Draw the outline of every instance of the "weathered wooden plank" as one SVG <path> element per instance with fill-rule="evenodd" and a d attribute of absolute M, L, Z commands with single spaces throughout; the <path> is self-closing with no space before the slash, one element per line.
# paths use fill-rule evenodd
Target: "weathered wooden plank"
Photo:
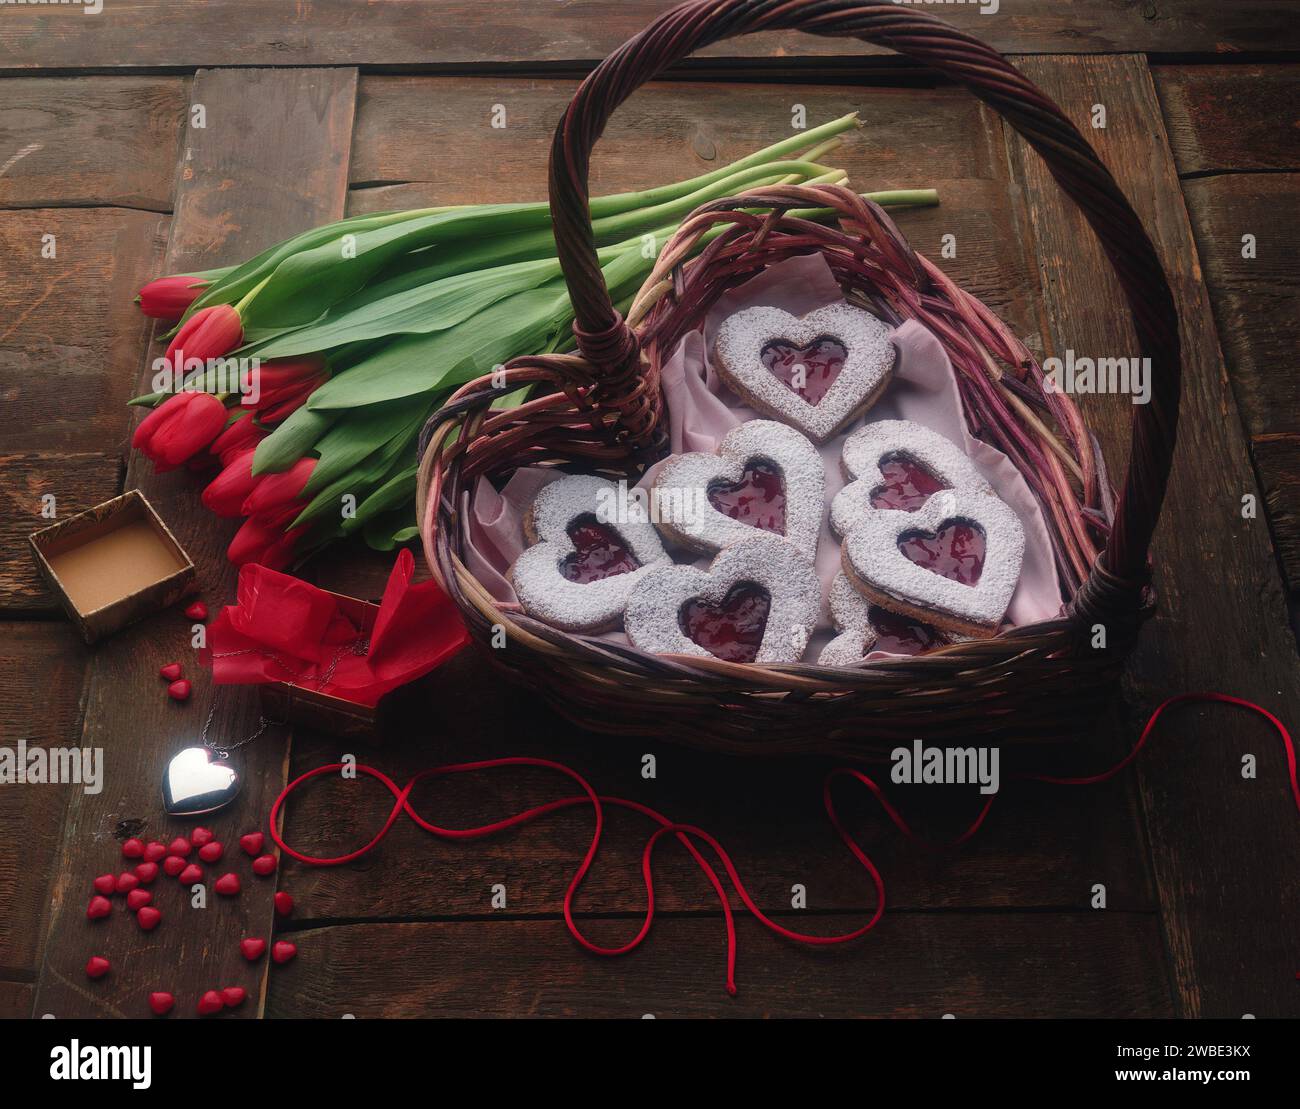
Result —
<path fill-rule="evenodd" d="M 795 884 L 804 886 L 810 909 L 846 911 L 874 907 L 874 888 L 831 829 L 822 807 L 821 784 L 831 765 L 817 760 L 757 762 L 707 754 L 660 742 L 596 736 L 576 729 L 509 684 L 473 654 L 465 654 L 438 675 L 424 728 L 371 753 L 324 737 L 296 737 L 293 775 L 352 754 L 402 781 L 427 766 L 512 756 L 534 756 L 560 761 L 582 774 L 599 792 L 637 801 L 715 834 L 734 856 L 753 895 L 769 909 L 789 909 Z M 1132 783 L 1121 781 L 1091 791 L 1009 783 L 976 841 L 959 850 L 931 852 L 905 842 L 861 786 L 838 785 L 836 802 L 848 826 L 882 869 L 890 905 L 905 908 L 1088 907 L 1094 882 L 1104 883 L 1111 908 L 1154 909 L 1144 856 L 1133 846 L 1137 820 Z M 493 884 L 505 883 L 510 912 L 537 914 L 556 912 L 571 877 L 591 838 L 592 815 L 586 808 L 554 815 L 525 829 L 466 843 L 439 841 L 403 819 L 381 848 L 357 866 L 319 869 L 287 861 L 283 881 L 297 901 L 296 920 L 474 916 L 490 911 Z M 578 791 L 554 772 L 510 768 L 422 784 L 413 797 L 418 811 L 444 827 L 474 827 Z M 392 797 L 372 779 L 315 782 L 292 800 L 284 818 L 287 841 L 311 854 L 341 854 L 364 842 L 384 822 Z M 585 883 L 580 906 L 590 912 L 635 912 L 645 903 L 639 854 L 654 825 L 648 819 L 610 807 L 600 864 Z M 883 768 L 876 775 L 924 837 L 941 842 L 960 831 L 983 803 L 974 787 L 892 787 Z M 713 891 L 684 850 L 666 844 L 656 857 L 659 903 L 667 910 L 708 909 L 717 904 Z M 1097 758 L 1068 760 L 1075 770 L 1097 767 Z M 647 754 L 654 757 L 654 779 L 642 777 Z"/>
<path fill-rule="evenodd" d="M 1285 64 L 1262 65 L 1172 65 L 1155 67 L 1152 71 L 1175 164 L 1180 174 L 1269 170 L 1300 170 L 1300 66 Z"/>
<path fill-rule="evenodd" d="M 155 77 L 125 75 L 54 78 L 15 78 L 4 81 L 0 110 L 0 207 L 38 207 L 114 205 L 163 212 L 170 210 L 173 178 L 188 98 L 188 79 L 177 76 Z"/>
<path fill-rule="evenodd" d="M 50 891 L 58 861 L 64 813 L 77 784 L 0 783 L 0 906 L 0 976 L 33 980 L 40 962 L 50 910 Z M 13 622 L 6 622 L 0 640 L 0 745 L 16 752 L 20 742 L 45 750 L 76 744 L 81 730 L 81 700 L 87 651 L 69 625 L 50 622 Z M 6 1000 L 0 990 L 0 1015 L 5 1011 Z"/>
<path fill-rule="evenodd" d="M 29 982 L 8 981 L 0 980 L 0 1019 L 25 1019 L 31 1016 L 35 990 L 34 985 Z"/>
<path fill-rule="evenodd" d="M 273 1017 L 569 1017 L 943 1017 L 1144 1017 L 1172 1015 L 1169 988 L 1161 964 L 1158 920 L 1151 914 L 1100 913 L 887 914 L 875 932 L 851 944 L 814 950 L 777 940 L 744 913 L 738 914 L 737 996 L 724 992 L 725 938 L 721 916 L 661 919 L 642 949 L 618 959 L 590 956 L 573 943 L 560 920 L 423 923 L 330 927 L 298 933 L 298 959 L 271 974 L 267 1011 Z M 608 945 L 627 941 L 640 920 L 582 921 L 589 938 Z M 854 927 L 850 917 L 789 914 L 781 922 L 827 935 Z"/>
<path fill-rule="evenodd" d="M 822 160 L 846 171 L 859 191 L 934 185 L 940 190 L 941 207 L 898 214 L 899 223 L 918 250 L 937 256 L 943 234 L 955 235 L 956 255 L 944 263 L 953 277 L 1021 328 L 1038 329 L 1027 307 L 1032 273 L 1012 230 L 1012 204 L 1000 151 L 993 150 L 989 113 L 959 88 L 875 88 L 871 87 L 652 83 L 616 113 L 593 158 L 593 190 L 597 193 L 630 190 L 700 175 L 790 135 L 793 105 L 803 105 L 809 127 L 857 110 L 864 125 Z M 443 204 L 537 200 L 546 198 L 546 170 L 552 133 L 576 86 L 573 81 L 367 76 L 360 85 L 349 198 L 350 214 Z M 491 127 L 494 105 L 504 106 L 506 128 Z"/>
<path fill-rule="evenodd" d="M 244 892 L 234 901 L 216 897 L 201 914 L 164 880 L 157 897 L 166 919 L 156 932 L 146 935 L 126 921 L 112 921 L 97 941 L 119 955 L 113 976 L 89 987 L 80 969 L 89 953 L 83 899 L 92 875 L 111 865 L 118 839 L 129 833 L 168 839 L 187 825 L 162 816 L 158 792 L 164 763 L 177 749 L 197 742 L 209 704 L 209 686 L 192 656 L 190 623 L 177 613 L 168 613 L 123 632 L 98 647 L 89 681 L 84 744 L 113 750 L 106 786 L 100 797 L 72 797 L 55 872 L 51 937 L 38 986 L 38 1009 L 62 1015 L 93 1013 L 143 1014 L 147 992 L 168 980 L 189 1016 L 198 991 L 216 983 L 243 984 L 256 992 L 262 972 L 241 959 L 236 944 L 241 935 L 270 933 L 272 881 L 257 881 L 232 858 L 228 866 L 246 875 Z M 202 71 L 194 79 L 193 100 L 206 106 L 206 128 L 187 133 L 166 265 L 168 270 L 235 262 L 274 240 L 342 214 L 355 92 L 354 70 Z M 197 564 L 201 588 L 213 608 L 232 594 L 234 576 L 223 555 L 229 534 L 200 506 L 193 483 L 184 474 L 153 475 L 149 463 L 134 455 L 128 465 L 127 485 L 143 489 Z M 245 782 L 243 795 L 232 808 L 205 821 L 233 850 L 237 835 L 260 823 L 283 779 L 288 737 L 274 729 L 238 755 Z M 225 690 L 217 699 L 211 735 L 231 742 L 252 732 L 256 719 L 256 697 Z M 195 682 L 195 697 L 182 707 L 168 701 L 156 676 L 159 663 L 182 658 Z"/>
<path fill-rule="evenodd" d="M 1235 397 L 1246 427 L 1258 475 L 1268 506 L 1268 516 L 1291 593 L 1300 592 L 1300 387 L 1292 368 L 1300 343 L 1300 280 L 1294 263 L 1300 248 L 1300 174 L 1224 174 L 1182 182 L 1184 191 Z"/>
<path fill-rule="evenodd" d="M 1147 626 L 1128 669 L 1129 728 L 1135 729 L 1162 698 L 1184 691 L 1218 690 L 1259 701 L 1291 723 L 1300 719 L 1296 653 L 1264 519 L 1242 520 L 1241 497 L 1257 492 L 1171 154 L 1151 137 L 1163 135 L 1154 87 L 1143 59 L 1132 57 L 1023 59 L 1019 63 L 1089 135 L 1142 216 L 1169 273 L 1183 327 L 1184 388 L 1179 450 L 1153 556 L 1161 612 Z M 1139 768 L 1158 889 L 1181 1013 L 1191 1016 L 1292 1015 L 1296 1013 L 1294 930 L 1288 925 L 1300 907 L 1300 891 L 1290 879 L 1300 865 L 1300 833 L 1278 742 L 1263 723 L 1224 707 L 1185 708 L 1164 724 Z M 1092 235 L 1036 159 L 1014 140 L 1009 149 L 1023 168 L 1027 217 L 1041 262 L 1052 352 L 1123 356 L 1136 350 L 1122 300 Z M 1113 472 L 1121 473 L 1132 407 L 1126 397 L 1081 397 L 1085 415 L 1102 441 Z M 1093 104 L 1107 107 L 1107 128 L 1088 131 Z M 1258 758 L 1258 778 L 1242 778 L 1242 758 L 1248 754 Z"/>
<path fill-rule="evenodd" d="M 121 460 L 117 453 L 85 453 L 71 454 L 36 452 L 24 454 L 0 455 L 0 506 L 0 552 L 0 609 L 26 612 L 58 609 L 59 603 L 37 571 L 27 544 L 27 535 L 56 521 L 41 515 L 44 496 L 53 495 L 59 518 L 68 517 L 113 497 L 120 489 Z"/>
<path fill-rule="evenodd" d="M 560 6 L 548 0 L 499 0 L 487 18 L 479 0 L 415 0 L 377 5 L 364 0 L 318 0 L 308 5 L 267 4 L 264 0 L 211 0 L 179 6 L 162 22 L 151 4 L 104 3 L 100 14 L 88 19 L 77 7 L 32 6 L 9 11 L 0 27 L 0 68 L 11 70 L 63 67 L 111 68 L 222 65 L 352 65 L 458 67 L 517 63 L 537 65 L 598 60 L 674 4 L 674 0 L 572 0 Z M 1298 42 L 1293 10 L 1286 0 L 1240 0 L 1230 6 L 1209 0 L 1150 0 L 1146 3 L 1081 0 L 1063 6 L 1055 0 L 988 0 L 980 4 L 944 6 L 944 18 L 1003 49 L 1034 53 L 1138 51 L 1219 53 L 1294 50 Z M 864 52 L 861 44 L 782 32 L 722 43 L 704 53 L 707 58 L 832 58 Z"/>
<path fill-rule="evenodd" d="M 6 418 L 0 433 L 0 449 L 5 453 L 60 452 L 113 452 L 120 449 L 125 422 L 122 407 L 135 390 L 140 351 L 152 327 L 132 302 L 139 285 L 157 273 L 169 219 L 154 213 L 113 209 L 34 209 L 0 212 L 0 256 L 5 257 L 5 281 L 0 286 L 0 393 L 6 400 Z"/>

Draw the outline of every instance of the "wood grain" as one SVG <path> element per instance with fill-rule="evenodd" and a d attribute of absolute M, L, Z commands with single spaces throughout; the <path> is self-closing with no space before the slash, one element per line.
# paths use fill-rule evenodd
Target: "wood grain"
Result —
<path fill-rule="evenodd" d="M 0 783 L 0 948 L 0 978 L 17 977 L 34 981 L 44 946 L 50 909 L 50 890 L 58 864 L 64 817 L 70 797 L 80 789 L 76 784 Z M 60 623 L 6 621 L 0 640 L 0 745 L 16 752 L 21 742 L 45 749 L 66 747 L 80 734 L 83 679 L 88 652 L 69 625 Z M 6 1004 L 0 999 L 0 1015 Z"/>
<path fill-rule="evenodd" d="M 822 911 L 872 909 L 876 900 L 869 880 L 831 829 L 821 803 L 821 783 L 832 764 L 812 760 L 767 762 L 708 755 L 665 742 L 627 741 L 578 731 L 495 674 L 475 654 L 465 653 L 437 675 L 423 729 L 372 751 L 314 736 L 296 736 L 293 775 L 351 754 L 402 781 L 427 766 L 527 754 L 560 761 L 581 773 L 601 793 L 640 801 L 676 820 L 697 824 L 717 836 L 733 855 L 751 892 L 766 908 L 789 909 L 795 883 L 805 887 L 809 906 Z M 1156 906 L 1143 856 L 1132 847 L 1138 825 L 1133 782 L 1121 780 L 1092 791 L 1006 783 L 1012 771 L 1004 764 L 1005 791 L 977 840 L 960 850 L 930 852 L 905 842 L 862 787 L 843 783 L 835 792 L 841 815 L 884 873 L 889 905 L 906 908 L 1087 908 L 1096 882 L 1105 885 L 1110 908 L 1150 910 Z M 377 851 L 349 867 L 313 868 L 287 860 L 282 881 L 296 898 L 296 921 L 471 916 L 489 912 L 492 885 L 505 883 L 511 913 L 553 914 L 591 838 L 592 814 L 585 808 L 557 814 L 526 828 L 464 844 L 439 840 L 403 819 Z M 287 841 L 310 854 L 339 855 L 359 845 L 382 824 L 393 802 L 379 783 L 364 777 L 316 782 L 291 801 L 284 818 Z M 443 827 L 472 827 L 578 791 L 555 772 L 512 768 L 425 783 L 413 795 L 418 812 Z M 648 819 L 610 808 L 601 862 L 585 883 L 579 905 L 588 912 L 637 912 L 645 902 L 638 859 L 653 825 Z M 923 837 L 940 843 L 957 834 L 983 803 L 973 787 L 891 787 L 886 767 L 877 776 Z M 656 856 L 658 902 L 668 911 L 714 908 L 717 898 L 689 856 L 677 846 L 664 844 Z M 1098 761 L 1075 757 L 1060 763 L 1079 770 Z M 654 759 L 654 778 L 642 776 L 647 754 Z"/>
<path fill-rule="evenodd" d="M 333 927 L 297 933 L 297 960 L 272 972 L 266 1013 L 273 1017 L 566 1017 L 913 1017 L 1144 1017 L 1172 1015 L 1168 984 L 1160 968 L 1158 923 L 1152 915 L 1100 912 L 1072 914 L 887 914 L 874 933 L 850 944 L 813 951 L 774 938 L 743 913 L 738 916 L 738 995 L 730 998 L 723 989 L 725 938 L 721 917 L 660 919 L 644 946 L 625 958 L 598 958 L 578 949 L 559 920 L 418 923 Z M 627 940 L 638 921 L 582 921 L 590 939 L 607 944 Z M 826 934 L 852 928 L 855 920 L 831 914 L 809 921 L 795 913 L 782 922 Z"/>
<path fill-rule="evenodd" d="M 189 825 L 163 816 L 157 791 L 166 760 L 178 749 L 198 741 L 209 702 L 209 687 L 190 649 L 191 622 L 171 611 L 100 644 L 89 677 L 83 744 L 111 749 L 107 787 L 99 797 L 72 797 L 54 878 L 51 939 L 39 982 L 37 1008 L 59 1014 L 143 1015 L 147 992 L 165 979 L 178 998 L 178 1013 L 191 1016 L 198 993 L 216 983 L 245 985 L 256 996 L 263 971 L 242 961 L 236 944 L 243 934 L 270 934 L 274 882 L 255 880 L 234 846 L 237 836 L 261 821 L 283 779 L 288 737 L 274 729 L 237 756 L 246 787 L 237 805 L 204 821 L 234 852 L 208 875 L 209 881 L 227 868 L 241 874 L 246 888 L 236 900 L 210 896 L 207 909 L 195 910 L 165 877 L 156 898 L 165 918 L 156 933 L 144 934 L 130 920 L 107 920 L 93 939 L 117 965 L 110 978 L 89 984 L 81 970 L 90 944 L 82 903 L 92 875 L 112 867 L 118 840 L 132 833 L 167 840 Z M 346 152 L 353 119 L 355 72 L 341 70 L 203 71 L 194 80 L 193 99 L 207 108 L 207 128 L 188 132 L 165 267 L 172 270 L 237 261 L 270 242 L 342 214 L 346 180 Z M 133 455 L 127 469 L 126 484 L 143 490 L 195 561 L 203 593 L 213 609 L 233 593 L 234 575 L 223 554 L 229 535 L 198 503 L 194 481 L 179 472 L 156 477 L 147 461 Z M 231 741 L 251 733 L 258 714 L 254 696 L 223 690 L 212 725 L 213 737 Z M 194 698 L 182 706 L 165 698 L 156 674 L 159 664 L 179 657 L 195 682 Z M 240 1012 L 253 1017 L 259 1007 L 251 1004 Z"/>
<path fill-rule="evenodd" d="M 0 118 L 0 208 L 115 206 L 170 211 L 173 177 L 189 99 L 187 78 L 124 75 L 53 78 L 15 78 L 4 81 Z"/>
<path fill-rule="evenodd" d="M 1243 173 L 1254 171 L 1300 170 L 1300 66 L 1288 64 L 1203 66 L 1171 65 L 1151 69 L 1175 163 L 1180 174 Z"/>
<path fill-rule="evenodd" d="M 155 5 L 145 0 L 116 0 L 91 19 L 75 8 L 19 7 L 0 22 L 0 69 L 17 71 L 63 67 L 107 69 L 217 65 L 485 67 L 510 63 L 538 66 L 599 60 L 676 2 L 670 0 L 498 0 L 487 12 L 478 0 L 415 0 L 377 5 L 366 0 L 316 0 L 309 4 L 268 3 L 264 0 L 218 0 L 178 6 L 162 20 Z M 1240 0 L 1230 5 L 1211 0 L 1081 0 L 1064 5 L 1057 0 L 1002 0 L 995 14 L 984 15 L 976 4 L 944 7 L 944 18 L 1005 50 L 1035 53 L 1136 51 L 1220 54 L 1297 49 L 1295 13 L 1287 0 Z M 722 43 L 703 54 L 707 59 L 832 58 L 879 51 L 855 42 L 781 32 Z"/>
<path fill-rule="evenodd" d="M 1294 262 L 1300 247 L 1300 173 L 1220 175 L 1184 181 L 1183 187 L 1235 397 L 1245 423 L 1256 468 L 1268 506 L 1268 515 L 1291 594 L 1300 593 L 1300 470 L 1296 463 L 1300 436 L 1300 384 L 1293 370 L 1295 354 L 1300 347 L 1300 280 Z M 1254 235 L 1256 257 L 1243 258 L 1243 237 Z"/>
<path fill-rule="evenodd" d="M 159 272 L 169 219 L 155 213 L 102 208 L 89 210 L 41 209 L 0 212 L 0 255 L 5 258 L 5 281 L 0 286 L 0 393 L 6 404 L 0 447 L 2 453 L 112 453 L 121 449 L 125 426 L 124 405 L 136 389 L 140 352 L 153 326 L 132 302 L 139 285 Z M 55 258 L 41 256 L 51 234 Z"/>
<path fill-rule="evenodd" d="M 1163 131 L 1155 90 L 1143 59 L 1132 57 L 1021 59 L 1018 64 L 1085 130 L 1145 221 L 1169 274 L 1183 325 L 1184 386 L 1179 449 L 1153 556 L 1160 606 L 1129 666 L 1127 729 L 1133 733 L 1158 701 L 1181 691 L 1217 690 L 1256 700 L 1290 722 L 1300 718 L 1297 660 L 1265 522 L 1240 518 L 1242 494 L 1258 492 L 1222 357 L 1173 160 L 1163 142 Z M 1300 835 L 1279 743 L 1263 722 L 1224 707 L 1182 708 L 1157 733 L 1139 771 L 1158 889 L 1181 1013 L 1188 1016 L 1297 1015 L 1300 1003 L 1295 987 L 1295 935 L 1286 923 L 1300 910 L 1300 891 L 1290 879 L 1300 865 Z M 1035 159 L 1013 142 L 1012 159 L 1023 166 L 1027 218 L 1041 263 L 1052 351 L 1123 355 L 1134 351 L 1134 341 L 1117 288 L 1088 229 Z M 1125 459 L 1131 403 L 1124 397 L 1082 397 L 1082 406 L 1116 474 Z M 1106 104 L 1109 122 L 1104 131 L 1088 130 L 1092 104 Z M 1242 756 L 1258 757 L 1258 778 L 1242 779 Z"/>

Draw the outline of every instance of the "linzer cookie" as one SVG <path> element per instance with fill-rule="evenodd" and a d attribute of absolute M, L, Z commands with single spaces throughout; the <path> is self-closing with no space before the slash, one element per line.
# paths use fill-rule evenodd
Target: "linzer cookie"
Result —
<path fill-rule="evenodd" d="M 631 500 L 625 488 L 600 477 L 572 474 L 548 484 L 537 495 L 523 520 L 525 537 L 532 545 L 517 559 L 511 571 L 512 585 L 525 612 L 565 630 L 594 632 L 617 627 L 632 587 L 654 568 L 671 562 L 653 525 L 647 521 L 643 508 Z"/>
<path fill-rule="evenodd" d="M 984 638 L 995 634 L 1017 584 L 1024 551 L 1024 530 L 1015 513 L 995 495 L 970 488 L 953 488 L 933 495 L 915 512 L 885 509 L 866 512 L 845 538 L 841 552 L 843 571 L 852 585 L 870 601 L 948 632 Z"/>
<path fill-rule="evenodd" d="M 655 480 L 656 521 L 665 535 L 691 550 L 711 554 L 725 545 L 751 538 L 756 529 L 786 538 L 811 558 L 815 557 L 825 500 L 825 475 L 822 459 L 813 444 L 795 429 L 770 420 L 753 420 L 732 429 L 723 439 L 717 454 L 692 453 L 675 456 L 664 464 Z"/>
<path fill-rule="evenodd" d="M 774 536 L 757 533 L 720 551 L 708 570 L 682 565 L 655 568 L 637 582 L 628 601 L 624 625 L 633 645 L 648 652 L 718 658 L 732 662 L 792 663 L 801 659 L 817 620 L 820 604 L 820 586 L 812 561 L 792 543 Z"/>
<path fill-rule="evenodd" d="M 722 322 L 715 343 L 715 366 L 725 383 L 752 407 L 793 426 L 820 444 L 872 405 L 888 383 L 897 357 L 888 326 L 867 311 L 840 302 L 799 317 L 773 307 L 756 307 L 740 311 Z"/>
<path fill-rule="evenodd" d="M 918 655 L 962 637 L 950 636 L 930 626 L 871 603 L 850 584 L 846 576 L 841 572 L 835 575 L 829 593 L 829 604 L 833 625 L 839 634 L 824 647 L 818 659 L 819 665 L 838 666 L 856 666 L 873 651 L 896 655 Z"/>
<path fill-rule="evenodd" d="M 842 445 L 841 465 L 848 484 L 833 498 L 830 520 L 834 532 L 845 537 L 867 512 L 880 509 L 913 512 L 922 506 L 933 493 L 946 489 L 963 488 L 990 494 L 993 490 L 969 457 L 951 441 L 924 426 L 903 419 L 871 422 L 851 433 Z"/>

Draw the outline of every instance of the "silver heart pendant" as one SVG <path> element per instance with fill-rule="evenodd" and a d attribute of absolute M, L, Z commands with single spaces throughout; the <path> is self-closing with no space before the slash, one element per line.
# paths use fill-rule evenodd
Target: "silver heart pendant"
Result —
<path fill-rule="evenodd" d="M 167 813 L 178 816 L 197 816 L 214 812 L 228 805 L 239 793 L 241 786 L 239 774 L 225 761 L 212 761 L 212 751 L 205 747 L 191 747 L 181 751 L 170 760 L 163 778 L 162 788 L 164 807 Z"/>

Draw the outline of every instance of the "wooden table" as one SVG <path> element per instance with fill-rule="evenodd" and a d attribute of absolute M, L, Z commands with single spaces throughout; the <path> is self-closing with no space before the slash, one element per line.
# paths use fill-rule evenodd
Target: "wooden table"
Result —
<path fill-rule="evenodd" d="M 0 786 L 0 1015 L 144 1015 L 148 990 L 170 988 L 188 1015 L 201 989 L 244 983 L 256 997 L 242 1016 L 521 1015 L 1265 1016 L 1300 1015 L 1300 832 L 1279 743 L 1261 720 L 1223 707 L 1178 709 L 1131 772 L 1095 789 L 1008 786 L 979 837 L 958 851 L 926 852 L 904 844 L 866 797 L 846 791 L 840 806 L 886 878 L 890 909 L 875 934 L 840 949 L 808 951 L 772 938 L 742 914 L 738 997 L 722 991 L 723 927 L 715 896 L 682 851 L 659 855 L 659 923 L 636 955 L 609 961 L 579 952 L 558 918 L 562 893 L 590 835 L 590 814 L 573 811 L 483 842 L 447 845 L 405 823 L 362 864 L 323 871 L 292 865 L 199 912 L 160 886 L 165 924 L 149 937 L 121 918 L 93 927 L 83 917 L 93 875 L 120 868 L 118 841 L 132 834 L 168 839 L 181 827 L 162 818 L 156 790 L 165 757 L 197 736 L 209 697 L 205 678 L 186 707 L 166 701 L 155 670 L 175 656 L 192 663 L 189 622 L 170 612 L 88 650 L 36 578 L 24 543 L 49 492 L 66 516 L 135 485 L 146 492 L 195 558 L 209 604 L 230 600 L 234 580 L 221 555 L 231 532 L 199 508 L 192 478 L 154 474 L 128 451 L 128 408 L 158 350 L 131 297 L 154 274 L 230 263 L 296 231 L 346 214 L 419 205 L 543 198 L 549 134 L 579 75 L 669 4 L 662 0 L 441 2 L 105 0 L 104 11 L 0 5 L 0 365 L 3 558 L 0 562 L 0 711 L 4 743 L 104 748 L 107 783 L 97 796 L 73 786 Z M 1091 744 L 1057 760 L 1085 772 L 1127 750 L 1152 707 L 1174 692 L 1213 689 L 1248 697 L 1300 724 L 1293 614 L 1300 591 L 1300 395 L 1295 380 L 1300 114 L 1300 28 L 1289 0 L 1003 1 L 995 16 L 955 6 L 944 13 L 1007 52 L 1085 129 L 1143 217 L 1169 269 L 1181 311 L 1186 357 L 1182 439 L 1155 553 L 1161 612 L 1147 627 L 1120 699 Z M 1033 156 L 969 95 L 876 50 L 791 34 L 725 43 L 633 98 L 598 149 L 593 183 L 602 192 L 697 174 L 789 133 L 795 103 L 816 123 L 858 108 L 866 126 L 835 158 L 860 189 L 937 185 L 943 206 L 899 217 L 914 246 L 936 259 L 948 234 L 957 253 L 940 263 L 1043 353 L 1132 350 L 1132 338 L 1095 244 Z M 285 778 L 349 752 L 400 776 L 434 762 L 530 753 L 565 761 L 598 786 L 709 828 L 731 849 L 759 904 L 791 926 L 830 934 L 857 926 L 875 901 L 820 811 L 821 763 L 758 764 L 576 731 L 466 657 L 456 661 L 423 733 L 378 752 L 310 733 L 268 734 L 248 749 L 243 803 L 208 822 L 227 844 L 261 821 Z M 620 814 L 580 902 L 582 924 L 601 943 L 630 937 L 644 910 L 637 860 L 647 827 Z M 366 783 L 322 786 L 291 806 L 285 828 L 292 841 L 324 851 L 362 840 L 387 811 L 388 795 Z M 473 824 L 556 795 L 553 777 L 532 772 L 457 780 L 420 791 L 419 807 L 446 826 Z M 897 803 L 931 839 L 963 826 L 979 803 L 966 789 L 897 789 Z M 374 597 L 389 561 L 345 547 L 306 568 L 320 585 Z M 1115 474 L 1126 459 L 1127 398 L 1082 398 Z M 274 931 L 298 942 L 300 957 L 284 968 L 242 962 L 237 939 Z M 253 698 L 223 695 L 214 728 L 238 735 L 257 715 Z M 80 969 L 92 952 L 114 959 L 111 978 L 92 985 Z M 291 921 L 274 922 L 270 894 L 278 884 L 298 901 Z"/>

